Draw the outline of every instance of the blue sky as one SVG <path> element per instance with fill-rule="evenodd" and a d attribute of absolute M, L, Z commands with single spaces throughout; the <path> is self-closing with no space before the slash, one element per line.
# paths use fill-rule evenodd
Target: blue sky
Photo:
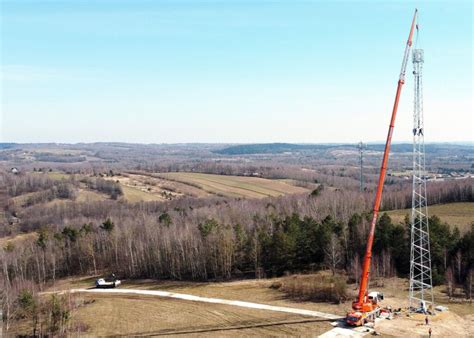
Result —
<path fill-rule="evenodd" d="M 79 142 L 114 141 L 156 143 L 201 142 L 336 142 L 379 141 L 385 139 L 403 53 L 414 8 L 420 8 L 420 32 L 417 46 L 425 50 L 424 84 L 425 134 L 427 142 L 474 141 L 472 46 L 473 42 L 473 7 L 471 1 L 245 1 L 231 0 L 227 1 L 67 0 L 1 0 L 1 115 L 0 142 Z M 394 141 L 410 141 L 413 98 L 412 64 L 410 60 L 394 137 Z"/>

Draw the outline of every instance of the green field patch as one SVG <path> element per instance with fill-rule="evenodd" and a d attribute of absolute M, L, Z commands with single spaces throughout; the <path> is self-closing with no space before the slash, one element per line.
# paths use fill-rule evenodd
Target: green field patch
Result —
<path fill-rule="evenodd" d="M 461 202 L 457 203 L 453 203 L 433 205 L 428 207 L 428 215 L 430 216 L 437 215 L 442 221 L 447 223 L 452 226 L 457 226 L 461 232 L 468 231 L 474 221 L 474 202 Z M 404 222 L 406 215 L 411 215 L 411 209 L 401 209 L 387 212 L 394 222 Z"/>

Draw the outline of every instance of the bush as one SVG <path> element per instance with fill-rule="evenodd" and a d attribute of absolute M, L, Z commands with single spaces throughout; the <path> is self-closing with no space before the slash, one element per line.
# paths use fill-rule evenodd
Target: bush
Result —
<path fill-rule="evenodd" d="M 310 196 L 314 197 L 319 196 L 322 191 L 324 190 L 324 187 L 321 183 L 318 187 L 311 192 Z"/>
<path fill-rule="evenodd" d="M 75 197 L 75 192 L 74 187 L 70 184 L 65 183 L 61 183 L 56 186 L 55 194 L 57 198 L 64 199 L 74 199 Z"/>
<path fill-rule="evenodd" d="M 205 223 L 200 223 L 198 226 L 198 228 L 203 238 L 207 237 L 213 230 L 219 227 L 219 225 L 217 221 L 213 219 L 209 219 L 204 222 Z"/>
<path fill-rule="evenodd" d="M 64 296 L 60 296 L 53 294 L 47 306 L 46 310 L 49 314 L 49 331 L 54 334 L 57 333 L 64 333 L 66 325 L 70 318 L 70 309 L 67 301 Z"/>
<path fill-rule="evenodd" d="M 35 312 L 36 314 L 37 308 L 37 299 L 36 299 L 31 291 L 27 289 L 24 289 L 20 291 L 20 292 L 17 299 L 19 309 L 18 314 L 19 318 L 25 318 L 33 316 Z"/>
<path fill-rule="evenodd" d="M 158 221 L 166 226 L 169 226 L 172 222 L 171 216 L 166 212 L 163 212 L 159 217 Z"/>
<path fill-rule="evenodd" d="M 36 332 L 38 324 L 39 316 L 39 312 L 38 299 L 32 291 L 28 289 L 22 289 L 18 295 L 17 300 L 17 319 L 24 319 L 31 320 L 31 331 L 33 334 L 33 336 L 36 336 Z"/>
<path fill-rule="evenodd" d="M 114 228 L 115 225 L 114 224 L 111 220 L 110 218 L 107 218 L 105 222 L 104 221 L 100 227 L 100 228 L 110 233 Z"/>
<path fill-rule="evenodd" d="M 344 277 L 339 275 L 332 276 L 324 275 L 296 275 L 284 278 L 283 277 L 279 290 L 285 293 L 290 297 L 302 300 L 325 301 L 339 303 L 344 301 L 348 298 L 346 289 L 347 285 Z M 272 284 L 273 288 L 277 285 Z"/>

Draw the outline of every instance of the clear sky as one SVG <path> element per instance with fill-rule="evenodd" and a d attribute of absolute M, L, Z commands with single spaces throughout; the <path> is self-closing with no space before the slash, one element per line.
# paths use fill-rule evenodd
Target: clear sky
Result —
<path fill-rule="evenodd" d="M 424 81 L 425 135 L 427 142 L 474 141 L 473 92 L 473 1 L 333 1 L 155 0 L 1 0 L 1 115 L 0 142 L 79 142 L 112 141 L 156 143 L 201 142 L 335 142 L 380 141 L 385 139 L 403 53 L 414 8 L 420 9 L 420 33 L 417 46 L 425 50 Z M 411 141 L 413 93 L 412 65 L 410 60 L 393 141 Z"/>

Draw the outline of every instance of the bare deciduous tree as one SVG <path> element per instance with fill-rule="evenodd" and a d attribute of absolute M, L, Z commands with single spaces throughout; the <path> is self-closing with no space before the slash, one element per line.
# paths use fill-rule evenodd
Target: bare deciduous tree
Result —
<path fill-rule="evenodd" d="M 325 262 L 327 266 L 331 269 L 333 275 L 335 275 L 336 270 L 339 265 L 342 261 L 342 249 L 339 240 L 336 235 L 332 233 L 329 241 L 326 246 L 324 250 L 325 256 Z"/>

